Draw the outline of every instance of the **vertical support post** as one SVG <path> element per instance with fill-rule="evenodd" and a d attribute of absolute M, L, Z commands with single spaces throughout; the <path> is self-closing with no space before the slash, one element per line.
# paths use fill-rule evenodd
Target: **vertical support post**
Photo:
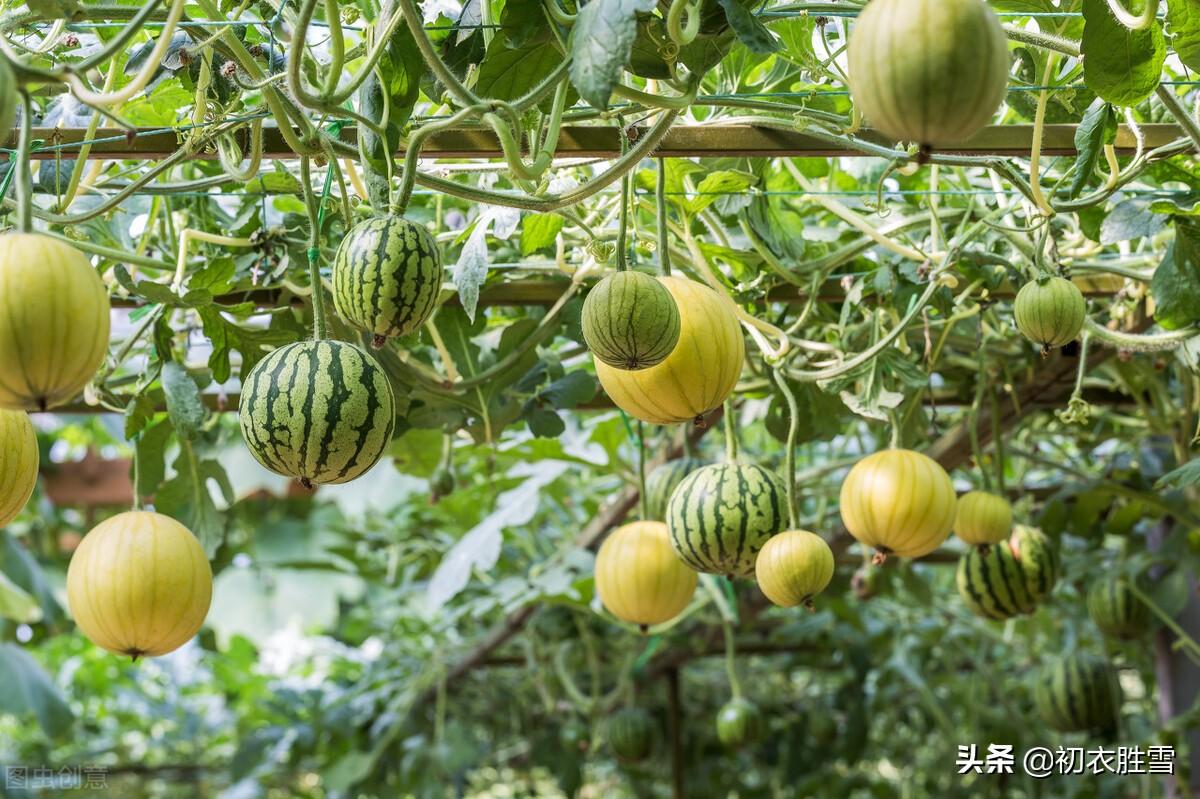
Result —
<path fill-rule="evenodd" d="M 664 672 L 667 683 L 668 705 L 668 720 L 672 777 L 672 799 L 684 799 L 685 795 L 682 731 L 682 710 L 678 666 L 672 666 Z"/>

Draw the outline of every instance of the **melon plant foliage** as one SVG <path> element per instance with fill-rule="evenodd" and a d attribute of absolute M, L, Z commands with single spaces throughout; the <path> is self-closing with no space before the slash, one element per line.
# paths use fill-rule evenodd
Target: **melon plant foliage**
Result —
<path fill-rule="evenodd" d="M 1175 746 L 1178 775 L 1200 749 L 1195 701 L 1200 449 L 1200 16 L 1190 0 L 877 0 L 831 3 L 730 0 L 512 0 L 97 3 L 45 0 L 6 4 L 0 18 L 0 129 L 10 133 L 0 179 L 0 765 L 103 769 L 113 796 L 458 796 L 985 796 L 1026 785 L 956 772 L 959 745 L 1031 747 Z M 1170 796 L 1164 777 L 1103 775 L 1039 780 L 1043 796 Z"/>

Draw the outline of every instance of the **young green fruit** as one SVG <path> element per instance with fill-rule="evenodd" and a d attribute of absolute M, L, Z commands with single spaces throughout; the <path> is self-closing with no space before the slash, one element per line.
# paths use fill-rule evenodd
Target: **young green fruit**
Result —
<path fill-rule="evenodd" d="M 630 763 L 640 762 L 648 757 L 653 750 L 657 733 L 653 719 L 643 708 L 627 707 L 610 716 L 606 725 L 607 738 L 610 746 L 617 758 L 623 762 Z"/>
<path fill-rule="evenodd" d="M 1153 616 L 1150 608 L 1137 597 L 1130 581 L 1122 576 L 1111 576 L 1096 582 L 1088 592 L 1087 601 L 1089 616 L 1104 635 L 1118 639 L 1131 640 L 1141 637 L 1153 627 Z"/>
<path fill-rule="evenodd" d="M 1052 661 L 1041 670 L 1034 687 L 1035 704 L 1044 721 L 1055 729 L 1063 731 L 1087 731 L 1111 733 L 1118 728 L 1122 695 L 1116 671 L 1105 658 L 1088 654 L 1075 654 Z"/>
<path fill-rule="evenodd" d="M 679 307 L 664 285 L 645 273 L 627 270 L 604 277 L 588 294 L 582 310 L 582 330 L 587 346 L 598 360 L 617 369 L 636 371 L 661 363 L 673 350 L 679 340 L 681 327 Z"/>
<path fill-rule="evenodd" d="M 755 704 L 745 699 L 737 698 L 725 704 L 719 711 L 716 722 L 717 735 L 720 742 L 728 749 L 737 749 L 757 742 L 765 732 L 765 722 L 761 712 Z"/>
<path fill-rule="evenodd" d="M 1017 327 L 1027 339 L 1042 346 L 1044 353 L 1075 340 L 1083 327 L 1086 315 L 1086 301 L 1080 289 L 1067 279 L 1060 277 L 1043 277 L 1025 284 L 1018 293 L 1014 301 L 1014 316 Z"/>

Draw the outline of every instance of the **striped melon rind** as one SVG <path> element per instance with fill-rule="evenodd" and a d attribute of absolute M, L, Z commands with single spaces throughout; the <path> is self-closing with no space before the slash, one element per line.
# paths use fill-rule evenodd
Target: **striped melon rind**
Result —
<path fill-rule="evenodd" d="M 92 378 L 106 356 L 110 329 L 110 302 L 105 285 L 87 257 L 74 247 L 51 237 L 32 233 L 10 233 L 0 236 L 0 409 L 43 411 L 73 400 Z"/>
<path fill-rule="evenodd" d="M 958 499 L 954 527 L 955 534 L 966 543 L 977 545 L 996 543 L 1007 539 L 1012 531 L 1012 506 L 1004 497 L 982 491 L 970 491 Z"/>
<path fill-rule="evenodd" d="M 667 508 L 667 522 L 672 545 L 679 557 L 696 571 L 731 576 L 750 576 L 753 572 L 757 555 L 767 540 L 779 532 L 786 520 L 786 491 L 783 483 L 775 473 L 756 465 L 726 463 L 707 466 L 693 472 L 682 481 L 671 495 Z"/>
<path fill-rule="evenodd" d="M 875 453 L 860 460 L 847 475 L 840 490 L 840 510 L 844 524 L 854 538 L 877 551 L 880 556 L 893 555 L 915 559 L 931 552 L 945 541 L 953 525 L 958 497 L 949 476 L 937 462 L 923 454 L 908 450 L 893 449 Z"/>
<path fill-rule="evenodd" d="M 608 718 L 605 727 L 606 736 L 613 752 L 621 762 L 631 763 L 643 760 L 652 753 L 657 735 L 657 729 L 654 721 L 648 712 L 639 707 L 627 707 L 618 711 Z"/>
<path fill-rule="evenodd" d="M 851 33 L 848 49 L 848 79 L 853 101 L 869 123 L 893 139 L 929 146 L 963 143 L 990 122 L 1005 96 L 1010 60 L 1006 37 L 998 18 L 982 0 L 872 0 L 859 15 Z"/>
<path fill-rule="evenodd" d="M 22 411 L 0 410 L 0 528 L 14 519 L 26 505 L 36 485 L 40 458 L 35 430 L 28 415 Z"/>
<path fill-rule="evenodd" d="M 369 354 L 354 345 L 336 340 L 300 341 L 275 350 L 256 365 L 244 384 L 240 405 L 240 419 L 243 436 L 252 454 L 263 466 L 279 474 L 299 479 L 304 485 L 348 482 L 362 475 L 378 462 L 391 440 L 395 420 L 394 397 L 388 377 Z"/>
<path fill-rule="evenodd" d="M 1087 601 L 1089 616 L 1104 635 L 1118 639 L 1131 640 L 1142 636 L 1150 630 L 1154 621 L 1151 609 L 1136 596 L 1128 579 L 1121 576 L 1106 577 L 1094 584 L 1088 592 Z"/>
<path fill-rule="evenodd" d="M 398 216 L 368 219 L 354 227 L 342 241 L 334 261 L 332 277 L 334 304 L 338 314 L 350 324 L 375 336 L 376 345 L 380 345 L 388 338 L 407 335 L 421 327 L 435 310 L 440 293 L 443 273 L 441 256 L 435 240 L 425 227 Z"/>
<path fill-rule="evenodd" d="M 1020 564 L 1025 577 L 1026 584 L 1035 601 L 1039 602 L 1050 595 L 1057 583 L 1059 572 L 1059 561 L 1057 549 L 1051 539 L 1038 529 L 1018 524 L 1009 540 L 1009 546 Z"/>
<path fill-rule="evenodd" d="M 973 613 L 987 619 L 1000 620 L 1034 612 L 1038 604 L 1030 591 L 1024 571 L 1006 540 L 999 543 L 980 546 L 972 549 L 960 559 L 956 577 L 959 594 Z"/>
<path fill-rule="evenodd" d="M 1035 685 L 1035 703 L 1039 713 L 1047 724 L 1060 731 L 1089 731 L 1108 732 L 1115 731 L 1118 725 L 1121 701 L 1121 691 L 1115 670 L 1106 659 L 1088 654 L 1075 654 L 1051 662 L 1042 669 Z"/>
<path fill-rule="evenodd" d="M 657 365 L 637 371 L 617 369 L 595 359 L 596 374 L 604 390 L 619 408 L 639 419 L 656 425 L 696 420 L 721 405 L 733 390 L 741 373 L 745 355 L 745 346 L 732 301 L 707 286 L 679 277 L 659 277 L 677 304 L 680 316 L 680 334 L 678 342 L 669 356 Z"/>
<path fill-rule="evenodd" d="M 581 322 L 583 335 L 588 348 L 597 359 L 611 367 L 628 370 L 644 369 L 662 362 L 676 346 L 680 332 L 680 319 L 678 306 L 664 285 L 648 274 L 627 270 L 605 277 L 588 294 L 583 306 Z"/>
<path fill-rule="evenodd" d="M 681 481 L 689 474 L 705 465 L 703 461 L 692 458 L 683 458 L 663 463 L 651 471 L 646 478 L 647 506 L 647 519 L 660 520 L 665 519 L 666 507 L 670 496 Z"/>
<path fill-rule="evenodd" d="M 1028 282 L 1020 290 L 1015 298 L 1013 308 L 1016 325 L 1025 337 L 1046 349 L 1062 346 L 1076 339 L 1082 329 L 1086 315 L 1086 301 L 1080 289 L 1067 279 L 1059 277 L 1049 277 Z"/>

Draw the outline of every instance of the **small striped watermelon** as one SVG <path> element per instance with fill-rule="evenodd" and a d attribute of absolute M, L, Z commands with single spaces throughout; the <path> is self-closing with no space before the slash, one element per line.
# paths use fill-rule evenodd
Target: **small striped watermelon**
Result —
<path fill-rule="evenodd" d="M 1150 608 L 1137 597 L 1129 580 L 1122 576 L 1112 576 L 1103 579 L 1094 584 L 1088 592 L 1087 604 L 1090 617 L 1103 634 L 1110 637 L 1127 640 L 1139 638 L 1151 629 L 1153 618 Z"/>
<path fill-rule="evenodd" d="M 1009 545 L 1021 566 L 1030 593 L 1036 601 L 1040 602 L 1051 594 L 1057 582 L 1059 573 L 1059 562 L 1057 548 L 1048 536 L 1038 529 L 1018 524 L 1009 540 Z"/>
<path fill-rule="evenodd" d="M 339 315 L 352 325 L 373 335 L 375 346 L 381 346 L 389 338 L 407 335 L 421 327 L 435 311 L 441 288 L 443 273 L 441 256 L 435 240 L 425 227 L 399 216 L 387 216 L 364 221 L 353 228 L 342 241 L 335 258 L 332 276 L 334 305 Z"/>
<path fill-rule="evenodd" d="M 390 442 L 395 420 L 395 398 L 387 376 L 372 357 L 357 346 L 336 340 L 301 341 L 275 350 L 256 365 L 244 384 L 239 408 L 242 434 L 252 454 L 265 467 L 277 473 L 297 479 L 304 485 L 348 482 L 362 475 L 378 462 Z"/>
<path fill-rule="evenodd" d="M 676 346 L 680 333 L 680 318 L 678 306 L 665 286 L 650 275 L 626 269 L 605 277 L 588 294 L 583 306 L 581 324 L 585 342 L 595 358 L 614 368 L 628 370 L 641 370 L 662 362 Z"/>
<path fill-rule="evenodd" d="M 597 359 L 595 365 L 597 376 L 604 390 L 617 406 L 627 413 L 646 422 L 664 424 L 697 420 L 721 405 L 734 389 L 741 373 L 745 356 L 745 345 L 732 300 L 705 285 L 679 277 L 660 277 L 659 281 L 667 288 L 677 305 L 680 316 L 679 341 L 668 357 L 657 365 L 635 371 L 614 368 Z"/>
<path fill-rule="evenodd" d="M 648 712 L 643 709 L 635 707 L 627 707 L 610 716 L 605 726 L 606 734 L 610 748 L 619 760 L 626 763 L 635 763 L 643 760 L 652 753 L 657 735 L 656 725 Z"/>
<path fill-rule="evenodd" d="M 63 241 L 36 233 L 7 233 L 0 237 L 0 329 L 0 408 L 41 412 L 73 400 L 91 380 L 107 354 L 110 325 L 110 302 L 107 289 L 86 255 Z"/>
<path fill-rule="evenodd" d="M 1005 97 L 1010 60 L 1005 33 L 995 13 L 981 0 L 871 0 L 858 16 L 848 44 L 848 80 L 853 102 L 869 123 L 894 140 L 914 142 L 924 146 L 959 144 L 969 139 L 990 121 Z"/>
<path fill-rule="evenodd" d="M 29 416 L 23 411 L 0 410 L 0 527 L 5 526 L 15 518 L 25 506 L 33 492 L 38 476 L 40 458 L 36 434 Z"/>
<path fill-rule="evenodd" d="M 1004 497 L 983 491 L 971 491 L 959 498 L 957 503 L 954 530 L 955 534 L 968 544 L 981 545 L 996 543 L 1007 539 L 1012 533 L 1013 520 L 1011 504 Z"/>
<path fill-rule="evenodd" d="M 1035 612 L 1038 603 L 1031 593 L 1027 584 L 1024 571 L 1014 554 L 1008 540 L 993 544 L 985 544 L 973 548 L 960 559 L 956 577 L 959 594 L 973 613 L 986 619 L 1001 620 Z"/>
<path fill-rule="evenodd" d="M 955 517 L 957 497 L 949 475 L 937 462 L 922 453 L 900 449 L 891 449 L 869 455 L 854 465 L 843 482 L 840 492 L 840 510 L 844 524 L 854 538 L 876 550 L 876 559 L 881 561 L 888 555 L 910 558 L 918 558 L 933 551 L 944 542 L 951 530 Z"/>
<path fill-rule="evenodd" d="M 718 739 L 727 749 L 734 750 L 754 743 L 761 739 L 765 731 L 765 721 L 759 708 L 753 703 L 743 698 L 736 698 L 723 705 L 718 714 L 716 724 Z"/>
<path fill-rule="evenodd" d="M 1036 706 L 1044 721 L 1052 727 L 1062 731 L 1091 731 L 1110 734 L 1116 731 L 1119 721 L 1122 698 L 1116 671 L 1105 658 L 1088 654 L 1073 654 L 1050 662 L 1040 672 L 1034 690 Z"/>
<path fill-rule="evenodd" d="M 779 532 L 786 520 L 786 492 L 784 484 L 774 472 L 753 464 L 725 463 L 706 466 L 693 472 L 681 481 L 669 499 L 667 509 L 667 523 L 673 547 L 682 560 L 697 571 L 730 576 L 750 576 L 753 572 L 757 555 L 769 538 Z"/>
<path fill-rule="evenodd" d="M 704 462 L 694 458 L 682 458 L 663 463 L 651 471 L 646 477 L 647 507 L 648 520 L 661 520 L 665 518 L 667 503 L 671 494 L 678 485 L 687 475 L 703 466 Z"/>
<path fill-rule="evenodd" d="M 1080 289 L 1067 279 L 1055 276 L 1042 278 L 1026 283 L 1017 294 L 1013 307 L 1015 322 L 1018 328 L 1027 339 L 1042 346 L 1044 352 L 1056 347 L 1060 347 L 1076 339 L 1082 329 L 1086 315 L 1086 301 Z"/>

